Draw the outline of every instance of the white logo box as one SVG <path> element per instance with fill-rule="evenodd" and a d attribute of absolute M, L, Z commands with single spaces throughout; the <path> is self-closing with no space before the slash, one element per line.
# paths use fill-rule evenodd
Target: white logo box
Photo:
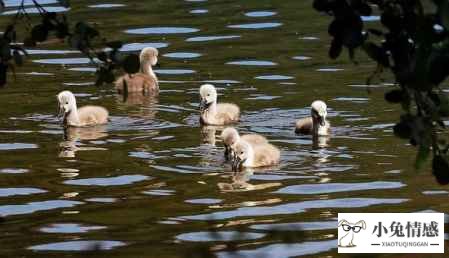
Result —
<path fill-rule="evenodd" d="M 338 253 L 444 253 L 444 213 L 338 213 Z"/>

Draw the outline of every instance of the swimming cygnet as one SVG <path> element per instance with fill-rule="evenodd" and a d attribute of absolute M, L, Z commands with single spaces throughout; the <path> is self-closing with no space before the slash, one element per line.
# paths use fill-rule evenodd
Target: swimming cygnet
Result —
<path fill-rule="evenodd" d="M 311 108 L 311 117 L 300 119 L 296 122 L 295 132 L 301 134 L 311 134 L 315 136 L 325 136 L 329 134 L 330 124 L 326 119 L 327 113 L 327 106 L 323 101 L 317 100 L 312 103 Z"/>
<path fill-rule="evenodd" d="M 232 160 L 234 155 L 233 150 L 233 148 L 238 141 L 243 140 L 253 145 L 259 144 L 268 143 L 267 139 L 263 136 L 258 134 L 247 134 L 240 136 L 238 132 L 235 128 L 231 127 L 227 127 L 222 131 L 221 136 L 222 139 L 224 144 L 225 150 L 225 158 L 228 160 Z"/>
<path fill-rule="evenodd" d="M 152 93 L 159 93 L 158 79 L 152 69 L 152 66 L 156 65 L 158 61 L 158 49 L 151 47 L 147 47 L 141 50 L 139 58 L 140 62 L 140 72 L 133 74 L 126 74 L 118 78 L 115 82 L 115 87 L 119 93 L 123 93 L 125 90 L 125 85 L 129 93 L 133 92 Z"/>
<path fill-rule="evenodd" d="M 255 145 L 254 146 L 250 144 L 245 141 L 240 141 L 235 144 L 234 151 L 235 155 L 232 167 L 234 171 L 238 171 L 242 167 L 250 168 L 259 167 L 270 166 L 278 164 L 280 159 L 280 150 L 271 144 L 267 143 Z"/>
<path fill-rule="evenodd" d="M 228 103 L 223 103 L 217 104 L 217 94 L 216 90 L 214 86 L 210 84 L 205 84 L 200 87 L 200 95 L 201 99 L 200 106 L 200 113 L 201 111 L 200 121 L 202 124 L 215 125 L 224 125 L 234 123 L 239 121 L 240 111 L 239 107 L 237 105 Z"/>
<path fill-rule="evenodd" d="M 84 127 L 89 126 L 93 126 L 107 123 L 109 114 L 105 108 L 98 106 L 84 106 L 78 109 L 77 106 L 75 97 L 72 92 L 68 91 L 62 91 L 57 95 L 57 99 L 59 103 L 59 117 L 63 115 L 63 120 L 64 126 Z"/>

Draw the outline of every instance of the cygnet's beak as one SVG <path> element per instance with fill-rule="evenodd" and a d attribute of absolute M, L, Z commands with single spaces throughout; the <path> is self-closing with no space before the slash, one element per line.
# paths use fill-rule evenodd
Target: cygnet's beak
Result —
<path fill-rule="evenodd" d="M 200 106 L 199 104 L 200 111 L 203 111 L 207 109 L 210 105 L 210 103 L 207 103 L 207 100 L 202 98 L 200 101 Z"/>
<path fill-rule="evenodd" d="M 325 126 L 326 122 L 326 118 L 325 120 L 326 115 L 325 113 L 321 113 L 321 115 L 318 111 L 314 110 L 312 112 L 312 116 L 321 126 Z"/>
<path fill-rule="evenodd" d="M 234 157 L 232 165 L 232 170 L 233 172 L 237 172 L 241 170 L 241 165 L 243 164 L 243 160 L 241 159 L 239 159 L 241 158 L 237 156 L 235 157 Z"/>
<path fill-rule="evenodd" d="M 64 108 L 60 105 L 58 105 L 58 111 L 57 118 L 60 119 L 64 117 L 65 111 L 64 113 Z"/>
<path fill-rule="evenodd" d="M 326 122 L 325 116 L 318 115 L 318 119 L 319 123 L 321 126 L 325 126 Z"/>
<path fill-rule="evenodd" d="M 229 146 L 225 144 L 225 151 L 224 156 L 225 154 L 225 158 L 227 161 L 231 160 L 231 151 Z"/>
<path fill-rule="evenodd" d="M 225 157 L 226 161 L 233 161 L 234 159 L 234 153 L 232 149 L 229 145 L 225 145 Z"/>

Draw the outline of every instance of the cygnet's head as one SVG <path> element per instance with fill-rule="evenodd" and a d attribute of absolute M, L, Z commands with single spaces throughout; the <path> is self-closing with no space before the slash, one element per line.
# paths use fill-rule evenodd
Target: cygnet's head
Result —
<path fill-rule="evenodd" d="M 240 169 L 242 165 L 248 158 L 250 154 L 251 148 L 251 147 L 247 142 L 243 141 L 238 141 L 234 147 L 234 158 L 232 166 L 234 172 L 235 171 L 241 170 Z"/>
<path fill-rule="evenodd" d="M 156 48 L 152 47 L 145 47 L 147 48 L 143 48 L 140 53 L 140 62 L 142 63 L 146 63 L 146 62 L 150 63 L 153 66 L 157 64 L 158 60 L 158 51 Z"/>
<path fill-rule="evenodd" d="M 315 100 L 311 105 L 311 114 L 313 119 L 318 121 L 321 126 L 324 126 L 326 122 L 327 110 L 327 106 L 324 101 L 319 100 Z"/>
<path fill-rule="evenodd" d="M 202 111 L 208 109 L 208 108 L 212 103 L 216 102 L 217 98 L 217 94 L 216 90 L 214 86 L 210 84 L 205 84 L 200 87 L 200 110 Z"/>
<path fill-rule="evenodd" d="M 61 116 L 66 115 L 72 111 L 72 109 L 76 109 L 76 101 L 75 97 L 72 92 L 68 91 L 62 91 L 57 95 L 57 99 L 59 103 L 59 112 L 58 116 Z"/>
<path fill-rule="evenodd" d="M 237 142 L 240 137 L 238 131 L 234 128 L 232 127 L 228 127 L 224 129 L 221 134 L 221 137 L 223 141 L 226 146 L 231 146 Z"/>

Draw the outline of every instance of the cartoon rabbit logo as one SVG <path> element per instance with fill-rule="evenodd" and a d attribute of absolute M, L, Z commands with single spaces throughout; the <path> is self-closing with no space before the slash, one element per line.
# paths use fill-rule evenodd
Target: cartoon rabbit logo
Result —
<path fill-rule="evenodd" d="M 344 232 L 343 236 L 338 240 L 338 246 L 341 247 L 353 247 L 357 246 L 353 243 L 354 238 L 354 235 L 358 233 L 363 229 L 364 231 L 366 228 L 366 223 L 363 219 L 355 223 L 351 223 L 343 219 L 343 220 L 339 220 L 338 227 L 342 227 L 342 228 Z"/>

